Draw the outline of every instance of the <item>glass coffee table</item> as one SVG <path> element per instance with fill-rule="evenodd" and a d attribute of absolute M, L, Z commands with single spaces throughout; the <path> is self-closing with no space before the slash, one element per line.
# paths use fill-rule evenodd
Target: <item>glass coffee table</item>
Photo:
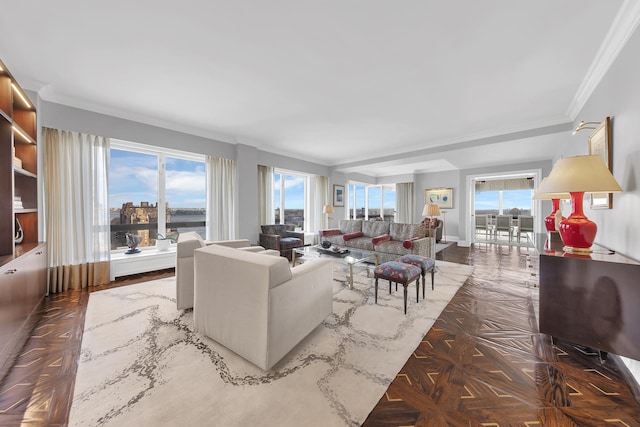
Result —
<path fill-rule="evenodd" d="M 319 245 L 314 245 L 295 248 L 292 252 L 292 266 L 296 265 L 296 259 L 302 256 L 313 257 L 323 257 L 339 259 L 345 263 L 349 269 L 348 277 L 349 288 L 353 290 L 353 281 L 354 267 L 362 266 L 366 263 L 372 263 L 378 266 L 378 256 L 375 252 L 365 251 L 349 248 L 344 248 L 340 247 L 337 251 L 331 248 L 326 249 Z"/>

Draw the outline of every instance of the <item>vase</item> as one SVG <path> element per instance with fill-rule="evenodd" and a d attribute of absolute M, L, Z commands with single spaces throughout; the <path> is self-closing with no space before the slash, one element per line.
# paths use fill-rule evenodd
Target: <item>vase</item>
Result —
<path fill-rule="evenodd" d="M 156 240 L 156 247 L 158 251 L 166 251 L 170 248 L 171 242 L 171 240 L 167 239 L 163 239 L 165 240 Z"/>

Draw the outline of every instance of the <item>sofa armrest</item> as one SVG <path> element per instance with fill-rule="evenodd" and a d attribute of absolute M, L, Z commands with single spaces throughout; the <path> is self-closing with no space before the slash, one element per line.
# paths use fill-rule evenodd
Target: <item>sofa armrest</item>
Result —
<path fill-rule="evenodd" d="M 280 250 L 280 240 L 281 236 L 276 234 L 264 234 L 260 233 L 259 236 L 259 245 L 265 247 L 263 248 Z"/>
<path fill-rule="evenodd" d="M 423 237 L 425 238 L 420 238 L 413 241 L 411 249 L 411 253 L 429 258 L 435 258 L 435 238 L 431 237 Z"/>
<path fill-rule="evenodd" d="M 270 368 L 284 356 L 299 342 L 320 324 L 332 311 L 333 297 L 333 262 L 328 259 L 314 259 L 292 269 L 292 279 L 270 290 L 269 319 L 269 334 L 270 338 L 266 368 Z"/>

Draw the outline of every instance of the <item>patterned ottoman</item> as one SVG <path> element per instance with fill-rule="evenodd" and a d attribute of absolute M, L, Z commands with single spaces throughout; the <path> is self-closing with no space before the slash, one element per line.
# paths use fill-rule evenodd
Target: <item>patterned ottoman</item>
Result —
<path fill-rule="evenodd" d="M 407 295 L 409 282 L 416 281 L 416 300 L 419 301 L 419 280 L 422 272 L 421 268 L 410 264 L 392 261 L 378 265 L 374 270 L 375 286 L 375 301 L 377 305 L 378 287 L 378 279 L 384 279 L 389 281 L 389 293 L 391 293 L 391 283 L 393 282 L 402 284 L 404 287 L 404 312 L 406 315 L 407 305 Z"/>
<path fill-rule="evenodd" d="M 412 254 L 407 254 L 400 257 L 397 261 L 398 262 L 410 264 L 421 268 L 422 282 L 423 296 L 423 300 L 425 297 L 425 277 L 427 272 L 431 272 L 431 278 L 432 290 L 434 290 L 435 259 Z"/>

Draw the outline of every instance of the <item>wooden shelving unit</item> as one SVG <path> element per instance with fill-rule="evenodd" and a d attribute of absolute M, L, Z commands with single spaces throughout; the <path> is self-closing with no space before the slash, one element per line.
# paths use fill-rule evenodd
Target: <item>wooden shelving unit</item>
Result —
<path fill-rule="evenodd" d="M 0 257 L 9 260 L 24 252 L 14 244 L 15 234 L 15 220 L 17 219 L 23 229 L 23 239 L 21 244 L 38 243 L 38 205 L 37 192 L 38 188 L 37 151 L 37 118 L 35 108 L 4 64 L 0 60 L 0 209 Z M 22 202 L 22 208 L 14 207 L 14 197 L 19 197 Z M 21 165 L 14 164 L 14 156 L 21 160 Z"/>
<path fill-rule="evenodd" d="M 34 105 L 26 96 L 18 83 L 1 60 L 0 62 L 0 328 L 0 381 L 8 370 L 32 329 L 31 315 L 46 293 L 47 271 L 46 244 L 39 242 L 38 229 L 39 208 L 38 203 L 37 115 Z M 24 237 L 20 243 L 15 243 L 16 220 L 20 223 Z M 13 205 L 16 197 L 20 198 L 22 206 Z M 14 157 L 20 160 L 14 163 Z"/>

